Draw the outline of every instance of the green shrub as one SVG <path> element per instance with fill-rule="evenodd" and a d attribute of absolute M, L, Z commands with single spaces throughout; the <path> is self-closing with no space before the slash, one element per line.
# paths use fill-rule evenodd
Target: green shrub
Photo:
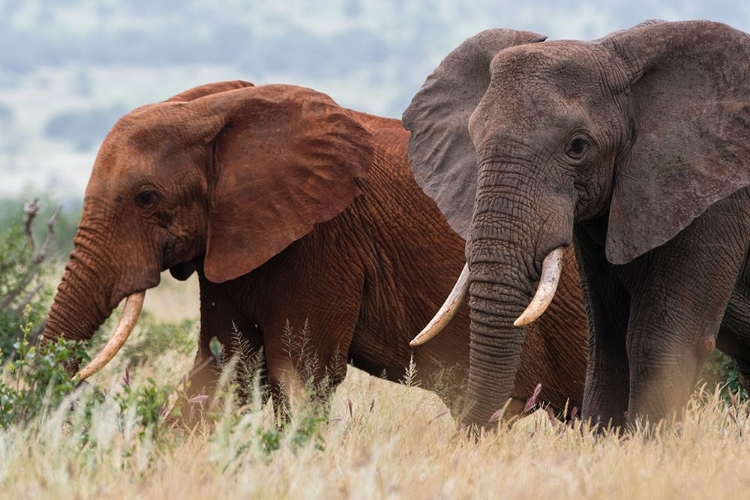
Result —
<path fill-rule="evenodd" d="M 722 386 L 722 394 L 724 398 L 728 400 L 731 394 L 739 397 L 744 400 L 749 396 L 741 385 L 738 371 L 730 357 L 716 349 L 712 354 L 705 366 L 701 377 L 701 381 L 706 383 L 709 389 L 713 389 L 717 385 Z"/>
<path fill-rule="evenodd" d="M 147 440 L 154 442 L 160 448 L 164 448 L 173 442 L 173 428 L 168 424 L 180 414 L 170 402 L 176 394 L 176 388 L 170 384 L 158 385 L 152 377 L 147 378 L 145 385 L 134 387 L 130 384 L 129 373 L 126 369 L 122 391 L 113 393 L 113 398 L 120 410 L 121 432 L 132 432 L 143 442 Z"/>
<path fill-rule="evenodd" d="M 37 245 L 37 238 L 32 224 L 40 206 L 34 202 L 25 205 L 25 220 L 19 219 L 0 236 L 0 363 L 14 356 L 24 327 L 29 341 L 33 342 L 41 331 L 47 314 L 53 291 L 47 280 L 52 273 L 52 265 L 49 261 L 49 254 L 56 218 L 53 216 L 48 223 L 48 232 L 41 245 Z"/>
<path fill-rule="evenodd" d="M 13 424 L 25 424 L 46 411 L 53 410 L 77 388 L 66 368 L 71 363 L 78 363 L 89 359 L 81 343 L 60 340 L 56 343 L 50 343 L 40 348 L 30 342 L 29 337 L 33 324 L 30 319 L 31 305 L 26 305 L 25 323 L 21 327 L 21 337 L 13 346 L 16 355 L 13 360 L 4 365 L 0 380 L 0 429 Z"/>

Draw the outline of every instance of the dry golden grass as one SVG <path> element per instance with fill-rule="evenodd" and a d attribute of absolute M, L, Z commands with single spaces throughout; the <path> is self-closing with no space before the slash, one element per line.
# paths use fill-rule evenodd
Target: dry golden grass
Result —
<path fill-rule="evenodd" d="M 243 413 L 229 412 L 220 417 L 214 429 L 177 437 L 170 448 L 159 448 L 151 441 L 138 439 L 133 416 L 120 418 L 115 407 L 107 404 L 98 409 L 89 432 L 92 441 L 82 447 L 76 427 L 63 423 L 80 417 L 80 412 L 72 414 L 65 408 L 31 426 L 0 431 L 0 496 L 4 498 L 133 498 L 145 499 L 238 498 L 426 498 L 747 498 L 748 492 L 750 409 L 746 404 L 724 405 L 715 394 L 695 395 L 681 429 L 662 431 L 650 440 L 638 432 L 622 438 L 612 434 L 596 436 L 579 423 L 572 428 L 550 420 L 543 410 L 519 421 L 515 426 L 487 434 L 476 442 L 456 433 L 456 426 L 437 397 L 421 389 L 389 383 L 351 369 L 346 381 L 337 390 L 328 421 L 317 425 L 322 441 L 312 439 L 298 448 L 291 440 L 296 433 L 288 432 L 277 451 L 263 451 L 258 433 L 272 428 L 269 408 Z M 136 387 L 151 376 L 160 382 L 176 384 L 192 363 L 189 357 L 169 353 L 131 373 L 131 383 Z M 120 391 L 124 360 L 117 360 L 96 378 L 98 384 L 113 393 Z M 301 423 L 296 416 L 290 426 Z"/>
<path fill-rule="evenodd" d="M 0 433 L 0 480 L 3 485 L 3 497 L 12 498 L 333 498 L 541 498 L 744 498 L 750 481 L 745 473 L 750 467 L 746 436 L 750 429 L 747 405 L 725 408 L 712 397 L 694 400 L 681 431 L 667 431 L 650 441 L 637 434 L 624 438 L 611 435 L 596 437 L 578 425 L 574 429 L 551 421 L 542 410 L 518 422 L 512 429 L 501 429 L 475 442 L 455 433 L 455 426 L 435 397 L 417 388 L 399 387 L 353 371 L 337 393 L 329 422 L 319 425 L 325 449 L 316 449 L 314 440 L 299 449 L 284 441 L 278 451 L 267 453 L 260 450 L 257 431 L 268 417 L 268 410 L 246 414 L 239 425 L 224 417 L 213 432 L 201 432 L 181 440 L 172 450 L 161 451 L 118 428 L 114 414 L 102 411 L 91 431 L 98 444 L 81 449 L 74 434 L 62 432 L 65 411 L 45 421 L 39 430 L 14 429 Z"/>
<path fill-rule="evenodd" d="M 197 275 L 193 274 L 189 279 L 184 282 L 176 281 L 167 271 L 161 274 L 161 281 L 159 286 L 148 291 L 144 303 L 144 310 L 150 312 L 157 321 L 174 322 L 187 318 L 191 319 L 199 317 L 199 303 L 198 280 Z"/>

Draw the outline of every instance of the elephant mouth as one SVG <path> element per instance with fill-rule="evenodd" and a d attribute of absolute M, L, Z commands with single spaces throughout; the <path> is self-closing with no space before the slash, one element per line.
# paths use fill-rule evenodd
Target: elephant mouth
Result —
<path fill-rule="evenodd" d="M 131 334 L 139 318 L 142 308 L 145 296 L 145 291 L 132 294 L 126 298 L 125 306 L 117 327 L 110 339 L 98 355 L 77 374 L 80 381 L 85 380 L 99 371 L 116 355 L 127 340 Z"/>

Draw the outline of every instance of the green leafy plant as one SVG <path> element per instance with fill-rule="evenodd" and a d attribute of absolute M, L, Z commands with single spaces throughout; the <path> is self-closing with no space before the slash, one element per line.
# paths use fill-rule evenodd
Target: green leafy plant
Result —
<path fill-rule="evenodd" d="M 17 349 L 15 346 L 21 338 L 22 324 L 30 328 L 26 333 L 29 341 L 35 341 L 43 326 L 52 293 L 52 288 L 47 281 L 52 272 L 52 267 L 49 258 L 59 212 L 54 213 L 47 223 L 47 233 L 42 243 L 38 245 L 33 223 L 41 208 L 36 200 L 24 205 L 24 219 L 22 225 L 20 220 L 8 228 L 0 240 L 0 362 L 14 356 Z"/>
<path fill-rule="evenodd" d="M 61 340 L 38 347 L 29 340 L 34 324 L 31 320 L 31 305 L 25 307 L 24 323 L 21 327 L 21 337 L 12 345 L 16 356 L 3 367 L 0 380 L 0 427 L 6 427 L 13 424 L 25 424 L 37 416 L 57 407 L 75 390 L 77 385 L 65 368 L 89 359 L 81 343 Z"/>
<path fill-rule="evenodd" d="M 746 400 L 748 397 L 747 391 L 741 385 L 739 372 L 730 357 L 720 351 L 715 350 L 710 357 L 705 366 L 700 378 L 702 383 L 706 383 L 711 389 L 717 385 L 721 386 L 722 397 L 727 401 L 734 397 L 738 397 L 742 400 Z"/>
<path fill-rule="evenodd" d="M 176 388 L 171 385 L 159 385 L 153 378 L 148 377 L 145 384 L 134 388 L 130 382 L 129 370 L 126 370 L 121 391 L 114 393 L 113 397 L 120 410 L 121 426 L 124 433 L 129 428 L 137 435 L 141 442 L 148 440 L 154 441 L 158 447 L 168 446 L 172 441 L 172 427 L 168 424 L 172 418 L 178 417 L 178 412 L 170 403 L 171 396 L 176 395 Z"/>

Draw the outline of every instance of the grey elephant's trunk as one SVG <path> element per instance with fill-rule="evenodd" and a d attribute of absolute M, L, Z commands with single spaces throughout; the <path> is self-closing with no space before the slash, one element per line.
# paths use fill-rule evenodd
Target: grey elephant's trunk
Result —
<path fill-rule="evenodd" d="M 467 402 L 470 406 L 464 420 L 465 424 L 487 425 L 493 414 L 504 406 L 510 397 L 515 381 L 523 339 L 523 329 L 513 325 L 516 318 L 523 312 L 529 296 L 508 282 L 498 283 L 492 276 L 497 273 L 499 263 L 476 263 L 471 266 L 473 280 L 470 287 L 471 329 L 470 356 L 470 371 L 468 385 Z M 513 278 L 507 275 L 506 279 L 522 279 L 521 277 Z"/>
<path fill-rule="evenodd" d="M 485 164 L 479 170 L 476 205 L 470 234 L 467 243 L 466 252 L 471 278 L 469 306 L 471 322 L 470 367 L 467 398 L 468 410 L 463 423 L 486 426 L 492 415 L 506 405 L 514 387 L 524 336 L 523 329 L 513 325 L 526 308 L 536 289 L 531 274 L 536 267 L 536 245 L 540 232 L 538 227 L 532 227 L 529 221 L 542 220 L 533 216 L 537 211 L 535 192 L 529 193 L 528 178 L 517 166 L 501 164 Z"/>

